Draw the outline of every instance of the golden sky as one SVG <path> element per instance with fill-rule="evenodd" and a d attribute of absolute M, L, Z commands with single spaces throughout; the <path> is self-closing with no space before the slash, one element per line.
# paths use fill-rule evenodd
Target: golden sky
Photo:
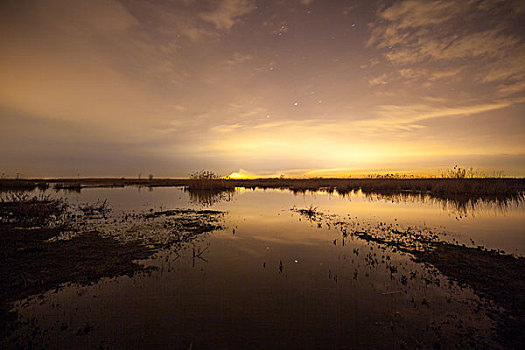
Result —
<path fill-rule="evenodd" d="M 0 7 L 0 170 L 8 175 L 43 176 L 129 176 L 148 175 L 181 177 L 203 168 L 225 175 L 234 172 L 255 175 L 320 175 L 390 171 L 395 172 L 433 173 L 456 164 L 488 170 L 502 170 L 508 175 L 525 177 L 525 2 L 518 0 L 398 1 L 264 0 L 89 0 L 2 1 Z"/>

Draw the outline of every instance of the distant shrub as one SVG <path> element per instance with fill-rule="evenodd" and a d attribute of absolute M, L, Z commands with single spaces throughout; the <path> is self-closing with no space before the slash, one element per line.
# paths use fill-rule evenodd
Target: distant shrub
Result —
<path fill-rule="evenodd" d="M 205 170 L 201 170 L 190 174 L 190 181 L 188 187 L 189 190 L 226 190 L 234 188 L 234 183 L 230 182 L 211 171 Z"/>

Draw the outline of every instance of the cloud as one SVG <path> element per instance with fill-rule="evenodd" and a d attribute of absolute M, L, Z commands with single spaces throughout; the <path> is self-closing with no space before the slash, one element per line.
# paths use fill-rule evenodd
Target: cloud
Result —
<path fill-rule="evenodd" d="M 510 11 L 506 1 L 449 2 L 401 1 L 380 9 L 371 19 L 367 10 L 352 33 L 368 33 L 359 23 L 371 22 L 369 46 L 363 50 L 362 41 L 337 35 L 328 42 L 334 28 L 349 26 L 353 21 L 340 15 L 344 4 L 324 7 L 327 16 L 318 13 L 325 3 L 313 1 L 312 13 L 307 16 L 299 0 L 281 0 L 262 3 L 255 17 L 255 0 L 120 0 L 30 0 L 23 2 L 7 0 L 0 14 L 0 47 L 0 110 L 3 116 L 30 115 L 31 121 L 12 123 L 17 118 L 4 119 L 1 141 L 11 144 L 0 153 L 0 157 L 15 157 L 22 148 L 29 158 L 33 149 L 59 157 L 77 152 L 98 167 L 97 156 L 125 157 L 129 169 L 135 169 L 132 153 L 142 156 L 137 162 L 143 164 L 147 158 L 162 158 L 169 170 L 185 176 L 192 168 L 216 166 L 248 169 L 249 163 L 269 169 L 280 169 L 292 161 L 297 168 L 342 166 L 350 161 L 385 160 L 394 154 L 438 152 L 432 139 L 447 145 L 449 130 L 434 132 L 437 124 L 466 123 L 467 118 L 459 118 L 516 104 L 525 89 L 522 38 L 508 27 L 509 22 L 518 24 L 519 11 Z M 524 127 L 508 114 L 518 114 L 520 105 L 495 114 L 496 123 L 507 125 L 516 133 Z M 474 148 L 489 144 L 469 128 L 459 127 L 456 132 L 469 136 Z M 496 142 L 513 142 L 517 137 L 500 130 Z M 481 20 L 489 11 L 497 11 L 502 23 Z M 273 28 L 284 34 L 289 26 L 286 41 L 270 35 Z M 422 135 L 431 135 L 416 147 L 409 143 Z M 357 4 L 349 16 L 357 16 L 364 7 Z M 25 135 L 22 142 L 14 142 L 18 135 Z M 44 128 L 31 120 L 38 120 L 49 127 Z M 352 59 L 343 57 L 343 52 L 352 53 Z M 332 64 L 335 55 L 341 58 L 337 64 Z M 106 152 L 98 144 L 116 151 Z M 38 143 L 31 142 L 34 135 L 38 135 Z M 57 127 L 71 122 L 71 127 Z"/>
<path fill-rule="evenodd" d="M 206 28 L 206 24 L 198 16 L 200 9 L 197 2 L 184 0 L 175 0 L 167 4 L 161 1 L 150 2 L 148 1 L 127 1 L 123 2 L 130 13 L 132 13 L 139 22 L 143 35 L 142 39 L 147 39 L 156 41 L 160 39 L 170 43 L 177 42 L 184 38 L 194 41 L 208 37 L 212 37 L 217 34 L 208 28 Z"/>
<path fill-rule="evenodd" d="M 387 75 L 388 74 L 383 74 L 379 76 L 371 79 L 369 81 L 369 85 L 372 86 L 379 86 L 388 84 Z"/>
<path fill-rule="evenodd" d="M 373 68 L 378 76 L 383 78 L 369 81 L 371 86 L 386 85 L 392 91 L 399 88 L 401 82 L 412 89 L 414 94 L 423 94 L 424 91 L 445 93 L 452 97 L 450 91 L 451 85 L 461 90 L 462 99 L 479 99 L 479 105 L 488 105 L 497 104 L 498 99 L 509 98 L 523 92 L 522 82 L 525 78 L 525 42 L 523 36 L 517 35 L 515 23 L 525 20 L 523 10 L 524 6 L 517 1 L 507 1 L 491 0 L 475 2 L 471 1 L 424 1 L 406 0 L 378 9 L 377 18 L 370 26 L 370 36 L 366 46 L 376 49 L 382 59 L 381 63 Z M 397 74 L 387 74 L 393 68 L 397 70 Z"/>
<path fill-rule="evenodd" d="M 394 28 L 398 31 L 407 28 L 414 28 L 438 24 L 448 21 L 466 10 L 467 6 L 466 2 L 450 1 L 429 1 L 407 0 L 396 3 L 392 6 L 387 8 L 379 13 L 380 17 L 389 21 L 396 23 Z"/>
<path fill-rule="evenodd" d="M 427 71 L 423 69 L 419 69 L 403 68 L 398 71 L 402 78 L 408 80 L 412 80 L 420 78 L 427 75 L 428 73 Z"/>
<path fill-rule="evenodd" d="M 429 80 L 433 81 L 435 80 L 444 79 L 456 76 L 461 73 L 461 67 L 456 69 L 440 70 L 431 72 L 429 78 Z"/>
<path fill-rule="evenodd" d="M 483 23 L 482 19 L 492 18 L 485 8 L 466 1 L 422 1 L 404 0 L 378 12 L 379 21 L 372 25 L 372 33 L 366 45 L 388 50 L 384 52 L 384 57 L 394 64 L 410 64 L 430 59 L 437 60 L 448 60 L 462 58 L 494 57 L 498 58 L 504 56 L 521 44 L 521 39 L 505 32 L 506 26 L 513 24 L 508 15 L 504 16 L 495 24 L 488 20 Z"/>
<path fill-rule="evenodd" d="M 492 62 L 481 69 L 477 74 L 477 80 L 485 84 L 497 84 L 497 91 L 498 95 L 503 96 L 513 95 L 525 92 L 525 65 L 522 63 L 525 62 L 525 45 L 522 45 L 519 49 L 499 60 Z"/>
<path fill-rule="evenodd" d="M 256 8 L 253 0 L 221 0 L 212 12 L 201 13 L 200 16 L 203 20 L 213 24 L 218 30 L 229 30 L 239 21 L 241 17 L 251 12 Z"/>
<path fill-rule="evenodd" d="M 464 117 L 485 112 L 506 108 L 514 103 L 514 101 L 501 101 L 491 104 L 455 105 L 451 102 L 440 99 L 429 99 L 417 104 L 393 105 L 380 105 L 375 107 L 372 117 L 352 120 L 344 120 L 335 116 L 331 119 L 327 118 L 315 118 L 296 120 L 255 121 L 251 118 L 235 123 L 212 127 L 207 132 L 207 138 L 214 144 L 213 148 L 224 150 L 233 144 L 240 149 L 257 149 L 257 147 L 266 147 L 278 149 L 284 145 L 293 148 L 300 144 L 311 144 L 315 147 L 325 144 L 331 147 L 340 142 L 345 143 L 348 133 L 353 135 L 351 143 L 361 143 L 380 142 L 387 135 L 391 137 L 401 137 L 406 134 L 412 133 L 425 127 L 421 122 L 436 118 Z M 256 108 L 249 116 L 260 113 L 260 109 Z M 298 145 L 290 146 L 290 142 Z"/>
<path fill-rule="evenodd" d="M 54 26 L 65 30 L 76 32 L 88 31 L 106 34 L 117 35 L 139 25 L 137 20 L 120 2 L 113 0 L 95 0 L 87 2 L 77 1 L 49 0 L 51 1 L 32 1 L 34 7 L 32 12 L 39 15 L 41 19 L 47 22 L 54 22 Z"/>
<path fill-rule="evenodd" d="M 446 37 L 433 37 L 418 38 L 412 42 L 407 40 L 398 47 L 385 54 L 385 57 L 394 64 L 408 64 L 421 62 L 429 59 L 434 60 L 472 59 L 481 58 L 499 58 L 503 57 L 519 43 L 518 39 L 511 36 L 506 36 L 495 30 L 488 30 L 483 32 L 467 34 L 461 37 L 454 36 Z"/>
<path fill-rule="evenodd" d="M 244 63 L 253 59 L 253 56 L 250 54 L 244 54 L 237 52 L 231 57 L 231 58 L 225 61 L 226 64 L 231 65 L 235 65 Z"/>
<path fill-rule="evenodd" d="M 466 116 L 499 109 L 505 108 L 513 104 L 513 101 L 500 101 L 500 102 L 489 104 L 476 104 L 470 105 L 448 106 L 443 104 L 437 105 L 422 104 L 400 105 L 381 105 L 376 107 L 375 114 L 380 118 L 369 122 L 376 124 L 385 124 L 385 126 L 404 124 L 411 124 L 425 120 L 435 118 L 462 116 Z"/>

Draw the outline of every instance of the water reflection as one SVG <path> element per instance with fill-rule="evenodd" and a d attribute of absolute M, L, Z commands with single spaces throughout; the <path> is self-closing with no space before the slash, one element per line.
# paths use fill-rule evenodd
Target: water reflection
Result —
<path fill-rule="evenodd" d="M 371 267 L 385 266 L 390 272 L 392 279 L 398 279 L 401 284 L 406 286 L 409 280 L 422 278 L 426 284 L 433 284 L 439 288 L 444 281 L 443 277 L 456 281 L 461 285 L 470 286 L 480 297 L 489 299 L 504 310 L 494 311 L 498 318 L 497 338 L 504 344 L 512 346 L 521 343 L 519 333 L 525 320 L 525 303 L 521 297 L 523 284 L 523 280 L 520 276 L 525 272 L 525 259 L 503 254 L 498 250 L 489 250 L 482 246 L 468 247 L 464 244 L 451 243 L 440 240 L 440 236 L 428 228 L 403 227 L 396 223 L 381 222 L 377 223 L 368 223 L 349 217 L 340 217 L 336 215 L 325 215 L 314 207 L 304 209 L 292 208 L 292 211 L 298 213 L 319 229 L 332 227 L 341 232 L 340 240 L 334 238 L 333 245 L 341 244 L 344 248 L 345 243 L 355 238 L 367 243 L 366 247 L 371 249 L 364 257 L 364 263 Z M 394 252 L 408 253 L 412 260 L 424 264 L 428 269 L 428 275 L 418 277 L 416 271 L 407 271 L 391 261 Z M 359 257 L 359 248 L 353 248 L 353 253 Z M 354 279 L 358 278 L 358 269 L 354 270 Z"/>
<path fill-rule="evenodd" d="M 503 213 L 512 209 L 517 209 L 525 203 L 525 195 L 521 194 L 494 196 L 438 196 L 430 194 L 410 193 L 403 192 L 399 193 L 381 193 L 367 192 L 362 194 L 368 199 L 373 200 L 388 201 L 394 203 L 419 203 L 436 204 L 440 206 L 443 210 L 448 211 L 455 215 L 459 219 L 469 216 L 475 216 L 476 212 L 489 211 L 493 211 Z"/>
<path fill-rule="evenodd" d="M 457 202 L 410 194 L 394 195 L 353 192 L 343 197 L 332 191 L 314 191 L 294 194 L 288 190 L 186 191 L 180 188 L 156 188 L 153 192 L 124 189 L 86 189 L 81 194 L 67 193 L 68 198 L 96 204 L 79 210 L 90 214 L 105 198 L 114 210 L 99 229 L 105 235 L 126 241 L 141 241 L 147 246 L 159 247 L 158 253 L 140 263 L 157 268 L 151 274 L 100 282 L 90 287 L 73 285 L 47 294 L 39 300 L 19 304 L 17 309 L 28 324 L 17 333 L 21 337 L 34 335 L 50 348 L 299 348 L 497 348 L 501 343 L 493 338 L 496 325 L 492 305 L 466 286 L 471 284 L 494 299 L 501 298 L 499 306 L 506 307 L 520 281 L 498 294 L 478 283 L 477 275 L 491 282 L 487 270 L 511 265 L 510 274 L 523 268 L 511 264 L 519 259 L 510 256 L 501 261 L 495 253 L 453 242 L 443 243 L 444 234 L 463 232 L 469 239 L 484 229 L 499 248 L 510 233 L 507 246 L 523 248 L 523 200 L 503 200 L 505 216 L 488 217 L 482 208 L 486 205 L 498 207 L 498 201 L 474 201 L 473 210 L 480 216 L 457 222 L 440 211 L 444 203 L 451 203 L 447 211 L 457 210 Z M 463 264 L 471 268 L 463 275 L 456 267 Z"/>
<path fill-rule="evenodd" d="M 191 203 L 205 207 L 210 207 L 220 202 L 226 201 L 227 202 L 232 200 L 235 193 L 235 189 L 217 190 L 209 190 L 193 189 L 185 188 L 185 191 L 189 194 L 189 199 Z"/>
<path fill-rule="evenodd" d="M 525 193 L 495 196 L 495 195 L 474 195 L 476 196 L 436 194 L 413 192 L 380 192 L 355 190 L 339 193 L 335 188 L 326 188 L 314 189 L 310 190 L 306 189 L 281 189 L 281 191 L 288 191 L 295 195 L 316 194 L 328 194 L 350 199 L 357 197 L 363 197 L 371 201 L 385 201 L 393 203 L 417 203 L 434 205 L 438 205 L 444 210 L 456 216 L 457 219 L 473 216 L 478 212 L 487 211 L 493 211 L 501 213 L 522 207 L 525 202 Z M 201 206 L 210 207 L 221 202 L 230 202 L 238 191 L 245 188 L 241 188 L 222 190 L 194 190 L 185 188 L 185 191 L 189 194 L 190 202 Z"/>

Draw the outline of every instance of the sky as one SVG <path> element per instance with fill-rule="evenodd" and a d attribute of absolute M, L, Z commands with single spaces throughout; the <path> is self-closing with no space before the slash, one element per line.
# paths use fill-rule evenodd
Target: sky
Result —
<path fill-rule="evenodd" d="M 396 1 L 266 0 L 2 0 L 0 4 L 0 169 L 4 176 L 48 177 L 129 176 L 184 177 L 195 170 L 206 169 L 225 176 L 234 172 L 247 176 L 341 176 L 388 172 L 434 174 L 456 165 L 488 171 L 502 171 L 509 176 L 525 176 L 525 3 L 521 0 Z"/>

